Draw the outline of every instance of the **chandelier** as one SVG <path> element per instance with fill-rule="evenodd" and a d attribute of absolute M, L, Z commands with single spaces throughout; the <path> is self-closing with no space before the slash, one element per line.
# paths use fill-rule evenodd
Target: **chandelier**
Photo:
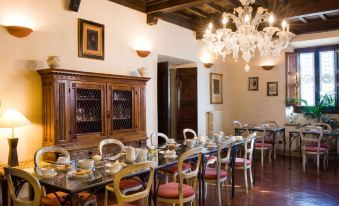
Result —
<path fill-rule="evenodd" d="M 284 19 L 282 22 L 282 29 L 273 26 L 274 21 L 274 17 L 272 13 L 269 13 L 267 9 L 260 7 L 259 6 L 254 17 L 252 14 L 253 8 L 249 5 L 254 3 L 256 0 L 240 0 L 242 7 L 235 8 L 233 14 L 229 13 L 223 13 L 221 22 L 223 27 L 214 31 L 212 23 L 209 23 L 208 27 L 203 37 L 203 40 L 211 51 L 222 56 L 224 61 L 226 56 L 232 54 L 232 55 L 236 62 L 241 51 L 242 58 L 246 64 L 244 68 L 246 72 L 250 72 L 250 66 L 248 65 L 250 61 L 254 56 L 256 49 L 258 49 L 261 57 L 274 56 L 279 56 L 282 50 L 286 49 L 291 40 L 295 35 L 289 31 L 289 25 Z M 230 18 L 236 26 L 236 31 L 233 31 L 226 26 Z M 265 27 L 260 32 L 257 27 L 264 22 L 268 22 L 269 26 Z"/>

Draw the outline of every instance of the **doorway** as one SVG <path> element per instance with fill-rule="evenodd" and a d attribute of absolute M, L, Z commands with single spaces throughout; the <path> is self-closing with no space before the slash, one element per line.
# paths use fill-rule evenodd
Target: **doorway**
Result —
<path fill-rule="evenodd" d="M 198 102 L 197 93 L 197 68 L 194 62 L 189 61 L 166 56 L 159 56 L 158 60 L 158 76 L 157 80 L 158 92 L 158 131 L 167 135 L 171 138 L 179 140 L 183 140 L 183 129 L 188 127 L 198 132 L 197 109 Z"/>

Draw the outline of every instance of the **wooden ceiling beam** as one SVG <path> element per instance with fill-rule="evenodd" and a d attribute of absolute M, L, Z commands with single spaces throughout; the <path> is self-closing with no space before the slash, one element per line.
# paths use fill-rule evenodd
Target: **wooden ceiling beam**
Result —
<path fill-rule="evenodd" d="M 205 18 L 209 18 L 209 14 L 197 8 L 191 7 L 193 8 L 186 8 L 186 10 L 192 13 Z"/>
<path fill-rule="evenodd" d="M 339 29 L 339 19 L 330 19 L 332 20 L 327 20 L 325 24 L 323 20 L 321 20 L 314 22 L 309 22 L 308 24 L 298 23 L 300 24 L 295 23 L 291 24 L 291 30 L 297 34 L 311 33 L 327 31 L 337 29 Z"/>
<path fill-rule="evenodd" d="M 136 10 L 140 11 L 144 13 L 146 12 L 146 8 L 145 3 L 143 0 L 109 0 L 109 1 L 125 6 L 130 8 Z"/>
<path fill-rule="evenodd" d="M 158 1 L 158 3 L 146 4 L 146 13 L 149 14 L 155 13 L 157 12 L 168 13 L 173 12 L 187 8 L 191 8 L 197 6 L 203 5 L 204 4 L 214 2 L 219 0 L 176 0 L 174 1 Z"/>

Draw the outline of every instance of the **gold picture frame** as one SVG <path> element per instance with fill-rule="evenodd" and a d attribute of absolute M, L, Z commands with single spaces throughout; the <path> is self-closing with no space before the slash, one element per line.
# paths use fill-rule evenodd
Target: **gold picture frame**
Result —
<path fill-rule="evenodd" d="M 223 76 L 222 74 L 214 73 L 210 73 L 210 103 L 213 104 L 223 104 L 223 91 L 222 82 Z"/>
<path fill-rule="evenodd" d="M 82 19 L 78 19 L 78 55 L 79 57 L 96 59 L 100 60 L 104 60 L 104 31 L 105 29 L 103 24 L 101 24 Z"/>

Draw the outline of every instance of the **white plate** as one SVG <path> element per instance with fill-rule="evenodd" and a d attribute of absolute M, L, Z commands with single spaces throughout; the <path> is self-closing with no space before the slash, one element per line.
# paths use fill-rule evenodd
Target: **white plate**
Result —
<path fill-rule="evenodd" d="M 58 175 L 58 173 L 56 172 L 50 175 L 43 175 L 42 177 L 45 179 L 49 179 L 54 177 Z"/>
<path fill-rule="evenodd" d="M 106 174 L 111 175 L 115 175 L 121 170 L 119 170 L 115 172 L 111 172 L 107 169 L 106 171 L 105 169 Z"/>

